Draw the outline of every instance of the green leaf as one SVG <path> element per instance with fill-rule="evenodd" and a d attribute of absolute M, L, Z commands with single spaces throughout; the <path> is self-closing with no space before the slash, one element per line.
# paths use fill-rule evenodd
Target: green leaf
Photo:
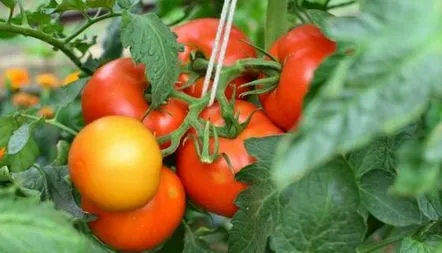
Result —
<path fill-rule="evenodd" d="M 64 165 L 68 163 L 68 157 L 70 145 L 67 141 L 61 140 L 57 142 L 57 147 L 56 145 L 57 151 L 56 156 L 54 160 L 55 161 L 52 161 L 51 165 L 56 166 L 60 166 Z"/>
<path fill-rule="evenodd" d="M 23 149 L 30 139 L 31 135 L 30 134 L 30 125 L 28 124 L 24 124 L 21 126 L 16 130 L 15 130 L 9 140 L 7 149 L 9 155 L 13 155 L 18 153 Z"/>
<path fill-rule="evenodd" d="M 401 243 L 399 252 L 402 253 L 435 253 L 440 251 L 437 251 L 437 247 L 442 243 L 442 235 L 428 235 L 422 240 L 417 240 L 411 237 L 408 237 L 404 239 Z"/>
<path fill-rule="evenodd" d="M 195 231 L 193 231 L 186 223 L 185 226 L 185 231 L 184 248 L 182 252 L 183 253 L 214 253 L 214 252 L 210 247 L 209 243 L 207 243 L 207 241 L 201 239 L 202 236 L 207 232 L 207 228 L 201 228 Z"/>
<path fill-rule="evenodd" d="M 29 140 L 23 148 L 19 153 L 13 155 L 7 154 L 5 158 L 7 164 L 10 171 L 13 172 L 17 172 L 25 170 L 31 167 L 35 162 L 39 154 L 39 151 L 38 146 L 34 139 L 35 138 L 30 138 Z"/>
<path fill-rule="evenodd" d="M 73 253 L 87 252 L 86 248 L 88 241 L 78 233 L 68 221 L 67 217 L 62 213 L 55 210 L 50 203 L 40 203 L 32 199 L 17 199 L 13 196 L 2 196 L 2 200 L 0 203 L 0 252 L 16 252 L 39 253 L 43 252 L 52 253 L 60 252 Z"/>
<path fill-rule="evenodd" d="M 44 197 L 46 194 L 46 181 L 44 176 L 40 170 L 34 166 L 25 171 L 10 174 L 15 185 L 19 186 L 20 190 L 30 195 L 37 195 L 44 199 Z"/>
<path fill-rule="evenodd" d="M 166 25 L 154 14 L 136 15 L 127 12 L 123 15 L 121 31 L 121 38 L 124 47 L 129 47 L 133 58 L 138 63 L 142 63 L 146 65 L 146 75 L 151 86 L 152 95 L 151 106 L 156 108 L 167 99 L 174 86 L 180 71 L 178 56 L 178 52 L 182 51 L 183 47 L 176 42 L 176 37 Z"/>
<path fill-rule="evenodd" d="M 395 173 L 397 164 L 396 161 L 395 151 L 406 142 L 416 138 L 417 125 L 410 125 L 395 135 L 391 136 L 383 137 L 377 139 L 368 145 L 356 151 L 350 153 L 347 157 L 349 163 L 354 170 L 357 178 L 361 177 L 365 174 L 373 170 L 383 170 L 391 173 Z"/>
<path fill-rule="evenodd" d="M 424 155 L 423 144 L 416 142 L 411 142 L 400 149 L 398 153 L 398 163 L 397 165 L 398 175 L 395 182 L 394 189 L 397 192 L 403 195 L 419 196 L 430 191 L 439 185 L 441 176 L 440 163 L 424 159 Z"/>
<path fill-rule="evenodd" d="M 57 7 L 55 11 L 58 12 L 62 12 L 72 10 L 80 11 L 84 11 L 87 7 L 84 1 L 82 0 L 62 0 L 62 1 Z"/>
<path fill-rule="evenodd" d="M 103 7 L 103 8 L 112 9 L 116 1 L 114 0 L 86 0 L 86 3 L 88 7 L 92 8 L 96 8 Z"/>
<path fill-rule="evenodd" d="M 310 16 L 312 18 L 313 24 L 314 24 L 319 27 L 322 31 L 325 31 L 327 29 L 328 23 L 328 22 L 332 21 L 333 15 L 325 11 L 316 9 L 310 9 L 306 11 Z"/>
<path fill-rule="evenodd" d="M 282 142 L 281 152 L 275 165 L 275 180 L 283 183 L 302 176 L 337 155 L 362 147 L 379 136 L 392 134 L 401 128 L 417 119 L 426 108 L 433 89 L 439 82 L 442 69 L 441 28 L 440 1 L 436 0 L 413 1 L 391 0 L 373 0 L 365 2 L 361 16 L 354 18 L 335 18 L 332 26 L 327 29 L 330 37 L 339 43 L 355 48 L 339 65 L 325 86 L 304 113 L 297 135 Z M 400 45 L 392 46 L 394 41 L 401 41 Z M 413 19 L 417 22 L 408 22 Z"/>
<path fill-rule="evenodd" d="M 363 240 L 366 229 L 366 225 L 362 216 L 358 213 L 359 203 L 359 196 L 357 192 L 357 186 L 355 182 L 355 178 L 345 162 L 341 160 L 337 160 L 324 167 L 308 175 L 296 183 L 289 202 L 281 213 L 281 221 L 273 238 L 276 252 L 296 253 L 307 252 L 323 253 L 334 252 L 352 252 L 357 245 Z"/>
<path fill-rule="evenodd" d="M 87 220 L 89 217 L 76 203 L 73 196 L 73 189 L 71 183 L 66 179 L 69 174 L 67 166 L 61 166 L 57 167 L 53 166 L 46 166 L 41 169 L 45 173 L 48 194 L 50 199 L 55 203 L 55 207 L 68 213 L 76 219 Z"/>
<path fill-rule="evenodd" d="M 53 94 L 53 98 L 52 105 L 55 107 L 64 107 L 73 102 L 77 96 L 79 96 L 80 93 L 88 80 L 88 78 L 82 78 L 69 85 L 56 89 Z"/>
<path fill-rule="evenodd" d="M 120 36 L 121 32 L 120 33 L 121 18 L 119 17 L 115 19 L 108 25 L 107 30 L 106 36 L 103 42 L 103 47 L 104 51 L 101 57 L 100 61 L 102 64 L 118 58 L 121 57 L 123 50 L 123 45 L 122 45 Z"/>
<path fill-rule="evenodd" d="M 154 252 L 157 253 L 163 253 L 178 252 L 182 252 L 183 250 L 184 244 L 184 240 L 185 232 L 184 225 L 180 225 L 175 231 L 171 238 L 157 251 Z"/>
<path fill-rule="evenodd" d="M 13 9 L 14 8 L 16 4 L 16 0 L 0 0 L 0 2 L 10 9 Z"/>
<path fill-rule="evenodd" d="M 433 220 L 438 220 L 442 219 L 442 192 L 438 191 L 439 190 L 435 190 L 427 195 L 423 195 L 417 198 L 419 208 L 421 211 L 428 219 Z"/>
<path fill-rule="evenodd" d="M 117 2 L 118 6 L 122 8 L 123 9 L 128 10 L 134 5 L 137 0 L 117 0 Z"/>
<path fill-rule="evenodd" d="M 363 205 L 374 217 L 383 222 L 390 225 L 402 227 L 417 224 L 422 224 L 425 219 L 420 211 L 416 201 L 412 199 L 397 196 L 392 194 L 388 189 L 394 184 L 394 178 L 390 173 L 379 170 L 373 170 L 362 177 L 359 187 L 361 200 Z"/>
<path fill-rule="evenodd" d="M 439 122 L 431 133 L 426 141 L 425 153 L 424 155 L 426 160 L 431 161 L 437 162 L 441 162 L 442 160 L 442 122 Z"/>
<path fill-rule="evenodd" d="M 270 171 L 272 159 L 278 142 L 282 136 L 272 136 L 274 137 L 256 138 L 245 140 L 245 145 L 248 152 L 257 159 L 257 163 L 244 168 L 236 175 L 236 179 L 243 182 L 251 184 L 247 189 L 240 193 L 235 202 L 239 209 L 232 220 L 232 227 L 229 237 L 229 252 L 239 252 L 248 253 L 265 252 L 268 239 L 274 232 L 279 220 L 279 214 L 282 208 L 280 201 L 280 192 L 271 180 L 271 171 Z"/>

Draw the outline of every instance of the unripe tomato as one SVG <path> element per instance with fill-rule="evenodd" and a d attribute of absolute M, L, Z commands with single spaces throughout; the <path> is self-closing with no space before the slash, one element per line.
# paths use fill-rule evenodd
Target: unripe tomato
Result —
<path fill-rule="evenodd" d="M 225 138 L 219 138 L 219 154 L 224 153 L 229 159 L 231 167 L 223 157 L 219 158 L 212 163 L 208 164 L 201 162 L 198 156 L 194 143 L 187 140 L 177 152 L 177 172 L 184 186 L 189 197 L 194 203 L 211 212 L 228 217 L 232 217 L 238 209 L 234 203 L 236 196 L 248 186 L 244 183 L 236 181 L 235 176 L 241 169 L 255 161 L 253 157 L 249 155 L 244 145 L 244 140 L 255 137 L 261 137 L 279 134 L 283 132 L 269 120 L 262 111 L 258 111 L 256 106 L 248 102 L 238 100 L 235 104 L 235 115 L 239 114 L 239 122 L 243 123 L 254 113 L 249 125 L 235 138 L 231 139 Z M 225 123 L 221 115 L 221 110 L 220 105 L 216 104 L 202 112 L 200 117 L 211 122 L 216 126 L 223 126 Z M 215 146 L 212 138 L 210 141 L 211 149 Z"/>
<path fill-rule="evenodd" d="M 69 168 L 72 181 L 82 195 L 104 209 L 116 211 L 138 208 L 150 201 L 155 194 L 159 184 L 162 161 L 160 150 L 155 138 L 149 130 L 140 122 L 132 118 L 120 116 L 108 116 L 95 121 L 87 126 L 77 135 L 72 144 L 69 154 Z"/>
<path fill-rule="evenodd" d="M 219 22 L 219 19 L 206 18 L 189 21 L 182 25 L 176 27 L 172 30 L 178 35 L 178 42 L 184 44 L 185 48 L 184 52 L 180 53 L 179 57 L 182 63 L 185 64 L 189 63 L 191 52 L 196 51 L 203 53 L 206 59 L 210 59 L 213 49 Z M 232 65 L 240 59 L 256 57 L 256 49 L 244 42 L 250 40 L 238 28 L 234 26 L 231 31 L 230 37 L 224 61 L 224 66 Z M 238 96 L 247 89 L 237 87 L 247 82 L 251 81 L 251 77 L 244 75 L 232 81 L 226 90 L 226 96 L 232 97 L 234 90 L 236 89 L 235 94 Z M 197 80 L 195 84 L 184 90 L 187 94 L 196 97 L 200 97 L 202 93 L 203 83 L 203 78 Z M 189 75 L 184 73 L 180 75 L 177 85 L 180 87 L 189 80 Z"/>
<path fill-rule="evenodd" d="M 314 72 L 324 59 L 335 51 L 336 47 L 335 43 L 324 36 L 316 26 L 308 24 L 296 27 L 276 41 L 271 50 L 271 54 L 279 60 L 283 66 L 278 86 L 270 92 L 259 97 L 266 113 L 271 120 L 282 129 L 287 131 L 295 127 L 301 116 L 304 97 L 314 76 Z"/>
<path fill-rule="evenodd" d="M 142 251 L 154 248 L 162 243 L 171 236 L 179 225 L 183 217 L 185 209 L 185 193 L 182 185 L 178 177 L 169 169 L 163 167 L 159 188 L 154 198 L 142 208 L 124 212 L 111 212 L 102 210 L 92 202 L 85 198 L 82 199 L 82 206 L 84 210 L 97 215 L 97 220 L 89 223 L 89 226 L 93 233 L 104 242 L 114 248 L 126 252 L 131 251 Z"/>
<path fill-rule="evenodd" d="M 144 71 L 144 64 L 135 65 L 131 58 L 121 58 L 108 63 L 97 70 L 85 86 L 82 98 L 82 111 L 86 124 L 105 116 L 116 115 L 129 116 L 140 121 L 149 108 L 149 104 L 144 97 L 144 92 L 148 85 Z M 157 137 L 169 134 L 178 128 L 183 121 L 186 115 L 186 107 L 182 102 L 171 99 L 157 110 L 152 110 L 142 123 Z"/>

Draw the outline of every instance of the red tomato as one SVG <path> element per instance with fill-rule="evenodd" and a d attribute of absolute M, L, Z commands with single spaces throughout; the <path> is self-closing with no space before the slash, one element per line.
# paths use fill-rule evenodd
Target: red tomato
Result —
<path fill-rule="evenodd" d="M 89 123 L 99 118 L 110 115 L 119 115 L 131 117 L 140 120 L 148 109 L 149 105 L 144 98 L 144 91 L 147 87 L 147 82 L 144 72 L 144 65 L 140 64 L 136 66 L 130 58 L 122 58 L 110 62 L 98 69 L 94 74 L 85 87 L 82 99 L 82 108 L 85 121 Z M 157 110 L 151 112 L 143 122 L 145 126 L 151 130 L 156 137 L 169 134 L 178 128 L 183 121 L 186 115 L 186 108 L 184 104 L 176 100 L 171 99 Z"/>
<path fill-rule="evenodd" d="M 97 219 L 89 223 L 89 227 L 94 234 L 104 242 L 114 248 L 121 251 L 142 251 L 154 248 L 162 243 L 171 236 L 180 223 L 183 217 L 185 209 L 185 193 L 182 185 L 178 177 L 169 169 L 163 167 L 160 185 L 156 195 L 148 204 L 139 209 L 123 212 L 113 212 L 105 211 L 99 208 L 92 202 L 84 198 L 82 200 L 82 208 L 88 212 L 97 215 Z"/>
<path fill-rule="evenodd" d="M 310 24 L 306 24 L 297 27 L 276 41 L 271 50 L 271 54 L 279 60 L 283 66 L 279 83 L 277 88 L 266 94 L 259 96 L 265 112 L 272 121 L 282 129 L 287 131 L 295 127 L 301 116 L 304 97 L 308 90 L 309 84 L 312 80 L 316 69 L 325 58 L 334 52 L 336 48 L 336 44 L 324 36 L 318 28 Z"/>
<path fill-rule="evenodd" d="M 232 217 L 237 210 L 234 202 L 238 194 L 248 186 L 235 180 L 235 174 L 244 167 L 254 162 L 254 158 L 248 154 L 243 143 L 246 139 L 254 137 L 261 137 L 280 134 L 282 131 L 277 127 L 267 118 L 263 112 L 257 111 L 257 107 L 248 102 L 237 100 L 235 106 L 235 111 L 239 116 L 239 121 L 244 122 L 254 112 L 252 119 L 247 127 L 234 139 L 223 138 L 219 138 L 219 153 L 223 153 L 227 155 L 232 166 L 231 168 L 223 157 L 219 158 L 211 164 L 206 164 L 201 162 L 198 156 L 193 141 L 186 141 L 183 145 L 177 152 L 177 172 L 182 181 L 188 195 L 193 202 L 211 212 L 228 217 Z M 218 127 L 224 125 L 224 121 L 221 115 L 221 110 L 220 105 L 216 104 L 202 112 L 201 118 L 208 120 Z M 211 139 L 211 145 L 213 149 L 213 139 Z"/>
<path fill-rule="evenodd" d="M 190 60 L 190 55 L 192 51 L 198 51 L 204 54 L 206 59 L 210 59 L 211 54 L 214 46 L 219 20 L 217 19 L 204 18 L 191 21 L 174 28 L 174 32 L 177 34 L 179 42 L 185 45 L 185 51 L 179 54 L 179 58 L 183 64 L 187 64 Z M 237 60 L 247 58 L 252 58 L 256 57 L 256 50 L 251 46 L 244 42 L 249 40 L 238 28 L 233 27 L 231 31 L 229 43 L 224 61 L 224 65 L 233 65 Z M 238 86 L 247 82 L 251 81 L 251 77 L 245 75 L 232 81 L 226 90 L 226 96 L 231 97 L 235 88 L 237 96 L 248 89 L 239 89 Z M 184 90 L 186 93 L 195 97 L 200 97 L 202 93 L 203 83 L 203 79 L 199 79 L 194 85 Z M 178 86 L 181 86 L 187 82 L 189 77 L 188 74 L 181 74 L 178 81 Z"/>

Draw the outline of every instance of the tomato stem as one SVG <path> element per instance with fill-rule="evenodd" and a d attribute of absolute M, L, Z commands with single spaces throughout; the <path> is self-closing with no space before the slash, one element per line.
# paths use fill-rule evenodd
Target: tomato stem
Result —
<path fill-rule="evenodd" d="M 47 119 L 40 117 L 28 114 L 22 113 L 17 114 L 22 117 L 38 121 L 41 121 L 45 123 L 46 124 L 54 126 L 75 136 L 76 134 L 77 136 L 78 132 L 57 121 L 54 119 Z"/>
<path fill-rule="evenodd" d="M 117 17 L 122 15 L 122 13 L 118 12 L 110 12 L 101 16 L 95 17 L 91 19 L 87 19 L 83 26 L 82 26 L 79 28 L 72 34 L 64 40 L 64 43 L 68 43 L 71 41 L 87 29 L 94 24 L 103 20 L 110 18 Z"/>

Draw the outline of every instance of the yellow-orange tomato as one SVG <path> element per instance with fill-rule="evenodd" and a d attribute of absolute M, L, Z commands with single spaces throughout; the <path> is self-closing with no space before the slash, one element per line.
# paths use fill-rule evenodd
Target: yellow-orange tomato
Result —
<path fill-rule="evenodd" d="M 41 87 L 46 88 L 54 88 L 58 86 L 59 86 L 60 82 L 55 75 L 54 75 L 50 73 L 45 73 L 37 75 L 36 79 L 36 83 Z"/>
<path fill-rule="evenodd" d="M 102 210 L 85 198 L 82 198 L 82 205 L 83 209 L 93 214 L 97 215 L 97 220 L 88 224 L 92 232 L 105 243 L 118 250 L 125 252 L 138 252 L 154 248 L 162 243 L 170 237 L 179 225 L 182 219 L 185 209 L 185 191 L 178 177 L 173 172 L 165 167 L 162 172 L 160 185 L 157 194 L 148 204 L 141 208 L 134 210 L 123 212 L 110 212 Z"/>
<path fill-rule="evenodd" d="M 12 89 L 18 89 L 30 83 L 30 81 L 29 74 L 27 70 L 23 68 L 9 68 L 3 73 L 2 77 L 3 81 L 9 81 Z"/>
<path fill-rule="evenodd" d="M 64 80 L 63 78 L 62 85 L 66 85 L 70 84 L 75 81 L 79 79 L 80 71 L 77 71 L 73 72 L 66 76 Z"/>
<path fill-rule="evenodd" d="M 6 149 L 7 148 L 3 147 L 1 148 L 0 149 L 0 160 L 2 160 L 5 154 Z"/>
<path fill-rule="evenodd" d="M 14 94 L 12 98 L 12 101 L 13 105 L 18 107 L 25 108 L 31 107 L 38 104 L 39 102 L 39 97 L 30 94 L 25 92 L 19 92 L 15 94 Z"/>
<path fill-rule="evenodd" d="M 54 115 L 54 109 L 53 111 L 52 107 L 48 106 L 45 106 L 41 108 L 37 113 L 38 116 L 48 119 L 52 118 Z"/>
<path fill-rule="evenodd" d="M 130 210 L 144 206 L 156 193 L 159 184 L 162 164 L 162 157 L 158 143 L 152 133 L 140 122 L 132 118 L 121 116 L 108 116 L 97 120 L 86 126 L 75 138 L 70 149 L 68 162 L 72 181 L 82 195 L 90 200 L 104 210 L 119 211 Z"/>

